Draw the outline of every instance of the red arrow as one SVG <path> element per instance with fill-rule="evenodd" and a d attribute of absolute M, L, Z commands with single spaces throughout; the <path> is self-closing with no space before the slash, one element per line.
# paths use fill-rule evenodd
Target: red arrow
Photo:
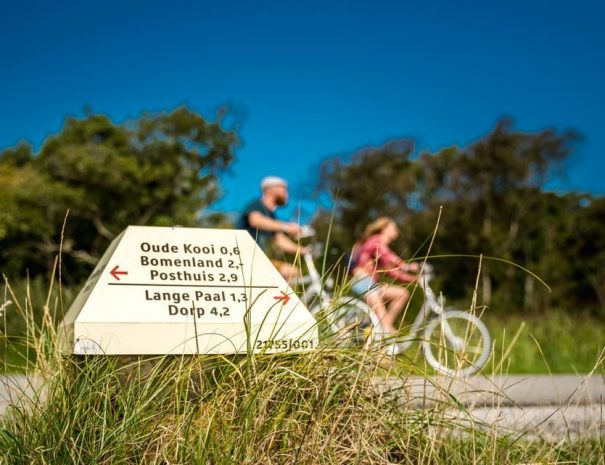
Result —
<path fill-rule="evenodd" d="M 281 291 L 282 296 L 274 296 L 274 299 L 282 302 L 283 305 L 287 304 L 290 299 L 290 298 L 285 292 Z"/>
<path fill-rule="evenodd" d="M 126 271 L 118 271 L 119 265 L 116 265 L 110 272 L 110 273 L 115 279 L 119 281 L 120 280 L 119 275 L 126 275 L 129 273 Z"/>

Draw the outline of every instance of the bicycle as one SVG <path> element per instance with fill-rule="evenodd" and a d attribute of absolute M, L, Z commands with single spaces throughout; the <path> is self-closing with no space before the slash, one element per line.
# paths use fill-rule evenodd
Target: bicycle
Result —
<path fill-rule="evenodd" d="M 303 291 L 299 298 L 309 309 L 313 316 L 326 324 L 328 332 L 326 336 L 339 345 L 349 345 L 349 341 L 355 328 L 364 330 L 365 324 L 359 325 L 350 318 L 360 314 L 366 315 L 371 319 L 373 327 L 380 327 L 380 323 L 363 300 L 350 296 L 335 296 L 333 292 L 334 284 L 332 278 L 323 279 L 315 265 L 315 259 L 321 255 L 321 244 L 314 243 L 302 254 L 302 258 L 305 263 L 308 274 L 299 279 L 295 284 L 302 287 Z M 309 226 L 303 226 L 299 239 L 315 238 L 315 231 Z"/>
<path fill-rule="evenodd" d="M 424 301 L 407 335 L 401 338 L 385 338 L 378 318 L 365 301 L 355 296 L 342 295 L 337 297 L 327 290 L 314 263 L 313 252 L 319 249 L 311 247 L 302 255 L 308 270 L 308 276 L 304 278 L 308 284 L 301 298 L 314 316 L 323 315 L 327 324 L 329 336 L 335 344 L 348 346 L 368 342 L 368 331 L 371 344 L 377 345 L 390 356 L 395 356 L 409 348 L 422 332 L 423 336 L 420 341 L 427 362 L 438 372 L 452 376 L 467 376 L 480 370 L 489 358 L 491 350 L 491 339 L 488 329 L 479 318 L 470 312 L 451 307 L 444 308 L 443 298 L 439 300 L 429 284 L 435 275 L 432 265 L 426 261 L 422 266 L 418 279 L 418 285 L 424 294 Z M 305 237 L 313 237 L 315 232 L 311 229 L 305 230 Z"/>
<path fill-rule="evenodd" d="M 403 352 L 419 339 L 417 335 L 421 334 L 420 343 L 427 361 L 438 372 L 452 376 L 467 376 L 480 370 L 488 360 L 491 352 L 491 339 L 488 329 L 478 317 L 467 311 L 463 311 L 453 307 L 444 307 L 443 298 L 438 298 L 430 286 L 430 282 L 434 276 L 433 266 L 425 261 L 418 278 L 418 285 L 424 294 L 424 301 L 406 336 L 400 337 L 383 338 L 379 330 L 373 332 L 372 337 L 382 343 L 383 350 L 389 355 L 394 356 Z"/>

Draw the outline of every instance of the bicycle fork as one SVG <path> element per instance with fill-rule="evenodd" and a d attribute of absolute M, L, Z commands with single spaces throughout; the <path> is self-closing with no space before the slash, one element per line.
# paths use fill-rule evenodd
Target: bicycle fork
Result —
<path fill-rule="evenodd" d="M 464 344 L 463 338 L 456 336 L 446 318 L 445 303 L 443 297 L 437 298 L 431 288 L 421 283 L 426 299 L 426 304 L 431 310 L 437 314 L 446 339 L 452 346 L 455 351 L 459 351 L 463 348 Z"/>

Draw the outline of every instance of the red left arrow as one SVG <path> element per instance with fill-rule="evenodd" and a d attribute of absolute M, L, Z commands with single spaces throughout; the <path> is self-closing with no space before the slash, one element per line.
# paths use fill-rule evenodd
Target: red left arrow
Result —
<path fill-rule="evenodd" d="M 118 271 L 119 265 L 116 265 L 110 272 L 110 273 L 115 279 L 119 281 L 120 280 L 119 275 L 126 275 L 129 273 L 126 271 Z"/>
<path fill-rule="evenodd" d="M 278 296 L 274 296 L 274 299 L 282 302 L 283 305 L 287 304 L 290 299 L 290 298 L 285 292 L 281 291 L 281 294 L 283 295 Z"/>

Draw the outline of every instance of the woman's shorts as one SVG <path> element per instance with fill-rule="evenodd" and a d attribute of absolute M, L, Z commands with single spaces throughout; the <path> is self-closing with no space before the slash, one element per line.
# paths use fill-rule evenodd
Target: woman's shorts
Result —
<path fill-rule="evenodd" d="M 379 284 L 373 281 L 369 276 L 365 275 L 359 275 L 353 277 L 352 282 L 352 291 L 359 296 L 364 297 L 378 290 Z"/>

